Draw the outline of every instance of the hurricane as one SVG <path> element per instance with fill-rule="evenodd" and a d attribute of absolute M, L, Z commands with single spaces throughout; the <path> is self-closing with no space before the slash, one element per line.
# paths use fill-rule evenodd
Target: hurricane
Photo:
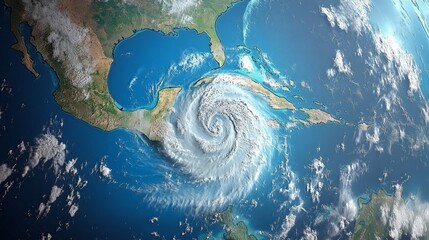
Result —
<path fill-rule="evenodd" d="M 162 152 L 168 157 L 175 168 L 183 177 L 179 180 L 169 182 L 166 189 L 159 188 L 150 198 L 152 202 L 181 207 L 188 207 L 200 212 L 215 210 L 245 196 L 251 191 L 264 169 L 269 163 L 272 152 L 272 132 L 268 125 L 269 107 L 266 99 L 252 90 L 244 81 L 244 77 L 230 74 L 221 74 L 207 78 L 198 82 L 185 93 L 179 96 L 173 110 L 166 121 L 165 132 L 162 142 Z"/>

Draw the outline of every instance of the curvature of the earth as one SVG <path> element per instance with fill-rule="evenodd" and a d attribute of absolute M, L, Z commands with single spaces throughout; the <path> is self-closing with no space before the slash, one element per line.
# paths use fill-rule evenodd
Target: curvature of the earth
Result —
<path fill-rule="evenodd" d="M 93 239 L 363 239 L 425 239 L 429 237 L 428 149 L 429 91 L 427 67 L 429 40 L 428 22 L 429 4 L 424 0 L 372 2 L 368 0 L 308 1 L 253 0 L 243 1 L 169 0 L 93 1 L 41 0 L 4 0 L 0 25 L 1 50 L 0 121 L 0 225 L 5 239 L 64 238 Z"/>

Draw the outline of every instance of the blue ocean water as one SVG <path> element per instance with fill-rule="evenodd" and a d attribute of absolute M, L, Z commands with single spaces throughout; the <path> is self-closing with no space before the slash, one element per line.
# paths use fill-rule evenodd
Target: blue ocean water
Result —
<path fill-rule="evenodd" d="M 179 29 L 175 29 L 174 33 L 166 35 L 160 32 L 149 30 L 145 30 L 139 31 L 130 37 L 120 42 L 115 46 L 114 53 L 114 61 L 109 72 L 108 81 L 109 91 L 119 106 L 127 110 L 134 110 L 140 108 L 153 108 L 156 104 L 159 90 L 163 88 L 179 86 L 186 88 L 206 72 L 218 66 L 210 53 L 209 42 L 209 37 L 205 34 L 198 34 L 195 30 Z M 197 66 L 184 66 L 186 58 L 193 54 L 197 54 L 203 58 Z"/>
<path fill-rule="evenodd" d="M 311 176 L 308 167 L 314 158 L 323 157 L 325 165 L 329 172 L 329 184 L 323 193 L 319 205 L 335 205 L 338 200 L 340 170 L 352 162 L 367 163 L 368 170 L 362 178 L 366 180 L 353 183 L 352 190 L 356 197 L 361 194 L 370 193 L 380 188 L 385 188 L 388 192 L 392 191 L 391 184 L 398 182 L 406 182 L 404 196 L 417 191 L 423 198 L 425 190 L 421 188 L 421 183 L 426 181 L 424 162 L 429 158 L 424 151 L 412 155 L 403 142 L 394 143 L 390 153 L 386 150 L 382 153 L 372 150 L 362 155 L 355 141 L 357 137 L 356 125 L 363 120 L 371 123 L 373 111 L 386 111 L 382 109 L 372 108 L 378 104 L 379 98 L 374 93 L 378 79 L 365 71 L 367 67 L 364 59 L 357 56 L 356 51 L 359 45 L 363 48 L 364 55 L 373 50 L 372 36 L 368 34 L 354 39 L 350 33 L 331 27 L 325 16 L 320 13 L 320 6 L 337 5 L 333 3 L 326 4 L 320 1 L 314 1 L 305 3 L 276 1 L 254 1 L 254 6 L 250 12 L 246 41 L 247 47 L 257 46 L 262 52 L 266 53 L 280 72 L 297 83 L 305 80 L 312 90 L 294 88 L 293 92 L 303 97 L 306 106 L 318 107 L 318 103 L 322 103 L 323 108 L 335 116 L 342 118 L 346 124 L 342 126 L 334 124 L 312 126 L 308 128 L 300 128 L 288 133 L 289 154 L 291 167 L 301 180 L 298 184 L 303 191 L 307 176 Z M 424 58 L 421 54 L 427 43 L 427 38 L 423 31 L 414 27 L 416 40 L 408 38 L 409 35 L 397 33 L 410 48 L 405 47 L 413 56 L 420 69 L 425 69 Z M 353 77 L 343 76 L 333 80 L 327 77 L 326 70 L 332 67 L 337 48 L 343 52 L 347 61 L 352 63 Z M 397 94 L 404 102 L 408 115 L 419 116 L 420 106 L 407 98 L 406 91 Z M 308 214 L 309 219 L 316 219 L 319 209 L 314 209 L 309 194 L 303 193 L 305 200 L 304 207 L 312 209 L 312 214 Z M 388 3 L 376 3 L 375 12 L 372 16 L 388 17 L 383 13 L 387 10 L 380 5 Z M 427 81 L 427 74 L 423 71 L 421 76 L 423 89 Z M 317 228 L 321 239 L 326 232 L 323 225 Z M 253 225 L 262 226 L 263 222 L 254 217 Z M 412 126 L 408 126 L 405 131 L 414 134 L 416 130 Z M 346 147 L 345 151 L 338 151 L 337 145 L 343 143 Z M 390 135 L 380 140 L 383 145 L 388 143 Z M 396 121 L 407 122 L 400 116 L 392 116 Z M 398 88 L 407 89 L 408 85 L 403 82 Z M 382 180 L 382 173 L 388 171 L 387 179 Z M 415 42 L 424 42 L 421 46 Z M 409 175 L 414 176 L 407 181 Z M 359 87 L 355 88 L 356 83 Z"/>
<path fill-rule="evenodd" d="M 429 7 L 425 1 L 413 1 L 407 2 L 397 1 L 393 1 L 393 4 L 388 4 L 385 2 L 374 2 L 371 9 L 370 20 L 379 32 L 385 36 L 394 37 L 400 46 L 409 53 L 413 55 L 414 59 L 421 69 L 427 69 L 429 61 L 428 55 L 423 53 L 428 51 L 429 47 L 429 36 L 424 28 L 427 27 L 427 15 Z M 421 79 L 422 77 L 421 86 L 423 93 L 427 99 L 429 90 L 428 79 L 428 74 L 422 70 Z"/>

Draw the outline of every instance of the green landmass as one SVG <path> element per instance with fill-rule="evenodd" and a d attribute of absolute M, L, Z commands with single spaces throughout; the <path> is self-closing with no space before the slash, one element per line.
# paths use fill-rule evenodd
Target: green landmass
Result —
<path fill-rule="evenodd" d="M 189 12 L 185 13 L 192 17 L 192 21 L 187 21 L 183 22 L 170 14 L 164 13 L 159 1 L 136 0 L 131 3 L 126 3 L 122 0 L 111 0 L 109 1 L 93 1 L 91 7 L 92 17 L 96 23 L 96 33 L 102 44 L 106 56 L 112 57 L 112 49 L 119 39 L 132 35 L 134 31 L 144 29 L 151 29 L 163 32 L 164 34 L 174 33 L 174 28 L 187 28 L 196 30 L 199 33 L 206 33 L 210 39 L 210 47 L 215 59 L 218 61 L 219 65 L 223 65 L 225 58 L 222 45 L 215 28 L 215 23 L 218 17 L 230 7 L 233 3 L 239 0 L 218 0 L 216 1 L 204 0 Z"/>
<path fill-rule="evenodd" d="M 21 22 L 28 22 L 33 28 L 31 41 L 46 61 L 55 71 L 59 79 L 59 88 L 54 92 L 55 99 L 63 110 L 84 121 L 96 127 L 106 130 L 124 127 L 136 127 L 150 138 L 159 139 L 154 130 L 147 127 L 146 123 L 159 123 L 159 116 L 166 116 L 167 109 L 156 108 L 159 114 L 154 114 L 149 110 L 140 110 L 133 113 L 125 112 L 117 108 L 108 90 L 107 83 L 107 77 L 113 60 L 112 56 L 114 45 L 122 39 L 131 36 L 135 31 L 143 29 L 151 29 L 171 34 L 175 28 L 185 28 L 194 29 L 199 33 L 205 33 L 209 36 L 211 50 L 219 65 L 223 64 L 225 57 L 221 43 L 216 33 L 215 24 L 217 18 L 237 0 L 221 0 L 217 1 L 201 0 L 197 6 L 186 13 L 193 20 L 183 22 L 179 16 L 168 14 L 158 0 L 137 0 L 130 2 L 119 0 L 100 1 L 82 0 L 77 5 L 75 1 L 67 0 L 61 0 L 57 1 L 58 10 L 68 16 L 73 23 L 88 30 L 88 34 L 90 38 L 89 49 L 90 54 L 95 63 L 95 71 L 91 76 L 92 82 L 83 88 L 73 86 L 66 73 L 67 62 L 56 59 L 53 55 L 53 49 L 47 40 L 51 30 L 37 21 L 31 18 L 31 14 L 26 13 L 22 0 L 4 0 L 6 6 L 10 7 L 12 11 L 11 18 L 11 29 L 18 42 L 13 47 L 22 52 L 24 65 L 37 77 L 38 73 L 32 68 L 32 60 L 28 55 L 24 40 L 19 30 Z M 161 99 L 164 95 L 160 93 L 159 103 L 169 102 L 163 107 L 171 107 L 171 99 Z M 138 121 L 136 117 L 144 117 Z M 167 95 L 171 96 L 171 89 Z M 172 92 L 178 93 L 177 89 Z"/>
<path fill-rule="evenodd" d="M 340 123 L 340 120 L 336 119 L 333 117 L 328 113 L 319 109 L 315 109 L 301 108 L 303 109 L 299 109 L 308 115 L 308 117 L 304 122 L 304 124 L 308 125 L 309 124 L 318 124 L 332 122 L 336 123 Z"/>
<path fill-rule="evenodd" d="M 381 221 L 381 206 L 385 205 L 391 208 L 395 201 L 394 197 L 390 196 L 383 190 L 380 190 L 371 194 L 369 202 L 365 203 L 363 199 L 359 197 L 358 201 L 359 209 L 353 233 L 351 239 L 357 240 L 372 239 L 388 239 L 388 226 L 384 225 Z"/>
<path fill-rule="evenodd" d="M 257 239 L 254 235 L 248 234 L 248 232 L 247 227 L 243 221 L 237 222 L 239 223 L 234 224 L 233 215 L 233 211 L 232 206 L 228 206 L 224 211 L 220 213 L 220 218 L 221 222 L 225 227 L 224 239 L 227 240 L 257 240 Z"/>

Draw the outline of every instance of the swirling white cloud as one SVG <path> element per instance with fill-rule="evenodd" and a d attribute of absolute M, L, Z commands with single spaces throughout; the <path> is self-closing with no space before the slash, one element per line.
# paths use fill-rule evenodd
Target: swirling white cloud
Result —
<path fill-rule="evenodd" d="M 186 181 L 174 182 L 169 182 L 169 188 L 159 191 L 149 196 L 151 202 L 183 207 L 189 207 L 199 211 L 207 211 L 214 210 L 247 195 L 258 180 L 264 168 L 270 161 L 272 145 L 272 133 L 267 123 L 269 105 L 257 94 L 240 81 L 241 76 L 223 74 L 214 77 L 212 81 L 198 85 L 179 97 L 172 113 L 167 120 L 166 127 L 167 131 L 162 141 L 163 151 L 172 161 L 180 173 L 186 176 Z M 174 194 L 165 192 L 173 190 Z"/>

